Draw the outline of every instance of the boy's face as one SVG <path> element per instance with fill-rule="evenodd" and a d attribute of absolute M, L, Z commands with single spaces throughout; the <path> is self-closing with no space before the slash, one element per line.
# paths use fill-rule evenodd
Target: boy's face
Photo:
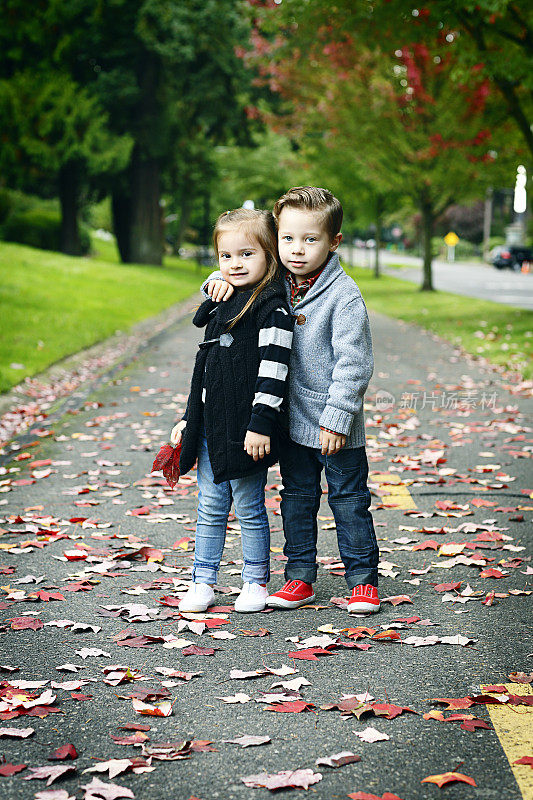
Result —
<path fill-rule="evenodd" d="M 332 240 L 326 229 L 322 213 L 313 211 L 286 207 L 281 210 L 278 221 L 278 245 L 281 262 L 293 275 L 298 284 L 315 273 L 325 264 L 329 251 L 335 251 L 343 236 L 339 233 Z"/>

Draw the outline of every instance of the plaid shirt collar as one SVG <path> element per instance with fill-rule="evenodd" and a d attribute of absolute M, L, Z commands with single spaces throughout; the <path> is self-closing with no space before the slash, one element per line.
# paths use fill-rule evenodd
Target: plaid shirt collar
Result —
<path fill-rule="evenodd" d="M 321 275 L 326 265 L 314 276 L 303 281 L 299 284 L 297 284 L 292 274 L 286 269 L 286 280 L 288 281 L 290 288 L 290 297 L 291 307 L 294 308 L 305 296 L 309 290 Z"/>

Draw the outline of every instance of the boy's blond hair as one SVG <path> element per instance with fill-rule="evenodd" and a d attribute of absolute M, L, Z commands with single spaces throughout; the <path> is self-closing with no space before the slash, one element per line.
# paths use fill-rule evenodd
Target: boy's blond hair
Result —
<path fill-rule="evenodd" d="M 274 205 L 273 212 L 276 222 L 279 226 L 279 217 L 283 208 L 292 208 L 319 212 L 323 213 L 322 220 L 325 224 L 326 229 L 331 240 L 338 234 L 341 228 L 343 217 L 343 209 L 339 200 L 330 192 L 324 188 L 305 186 L 307 187 L 294 187 L 288 190 Z"/>

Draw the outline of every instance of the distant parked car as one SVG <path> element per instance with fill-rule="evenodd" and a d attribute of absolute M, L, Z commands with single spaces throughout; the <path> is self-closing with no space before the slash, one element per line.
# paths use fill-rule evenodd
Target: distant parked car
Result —
<path fill-rule="evenodd" d="M 494 267 L 501 270 L 507 268 L 517 271 L 521 270 L 524 261 L 529 262 L 533 259 L 533 252 L 531 248 L 515 246 L 508 247 L 504 246 L 497 246 L 491 252 L 491 260 Z"/>

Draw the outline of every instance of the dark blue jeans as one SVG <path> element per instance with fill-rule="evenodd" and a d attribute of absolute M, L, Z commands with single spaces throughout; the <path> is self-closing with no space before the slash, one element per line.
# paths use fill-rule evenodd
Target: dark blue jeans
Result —
<path fill-rule="evenodd" d="M 285 580 L 298 579 L 312 584 L 317 578 L 317 517 L 321 495 L 321 474 L 324 467 L 328 488 L 328 502 L 335 519 L 339 552 L 345 567 L 345 579 L 350 589 L 359 584 L 378 585 L 378 571 L 379 553 L 371 514 L 369 510 L 371 499 L 367 486 L 368 466 L 365 447 L 343 449 L 333 455 L 322 455 L 319 450 L 303 446 L 284 436 L 280 444 L 280 456 L 279 461 L 283 484 L 281 506 L 285 538 L 284 554 L 288 557 L 285 570 Z"/>

